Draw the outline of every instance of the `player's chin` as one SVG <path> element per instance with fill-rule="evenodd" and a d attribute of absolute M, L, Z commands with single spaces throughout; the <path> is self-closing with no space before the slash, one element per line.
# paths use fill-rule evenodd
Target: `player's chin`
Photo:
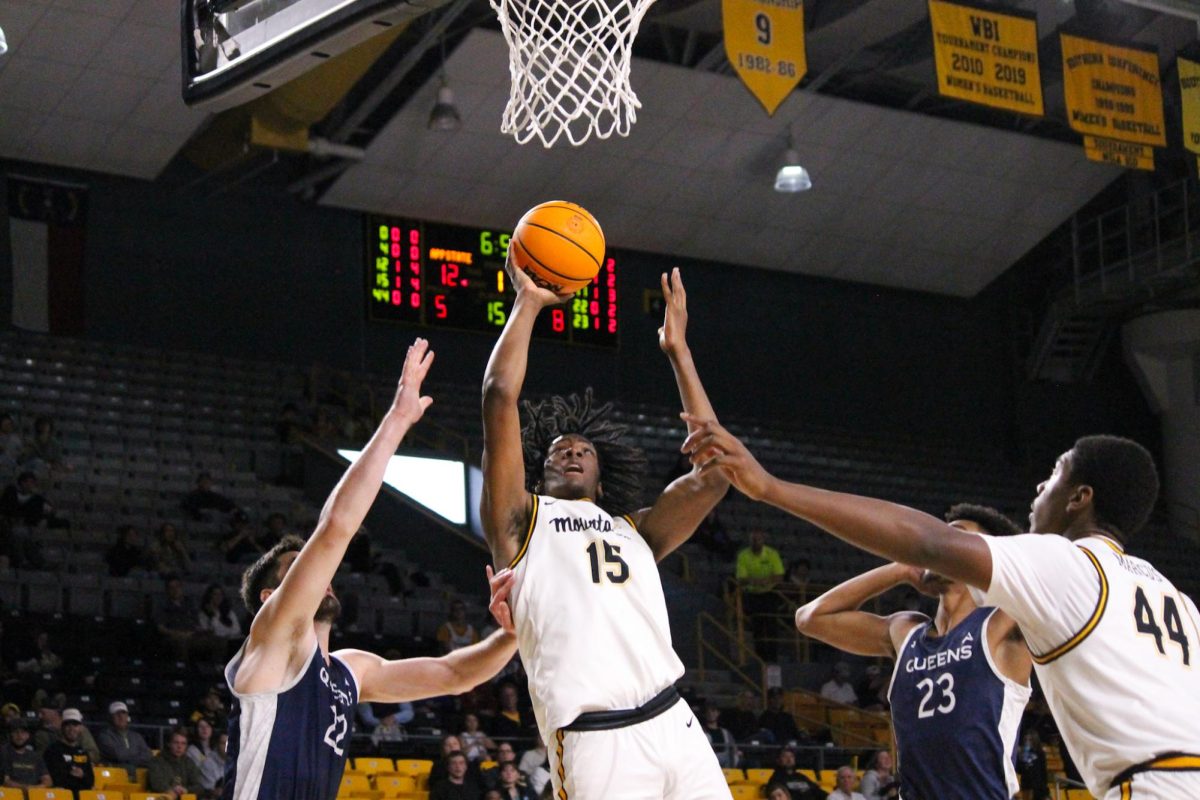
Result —
<path fill-rule="evenodd" d="M 322 600 L 314 617 L 314 621 L 318 623 L 331 623 L 337 620 L 340 616 L 342 609 L 340 602 L 337 597 L 330 595 L 326 595 Z"/>

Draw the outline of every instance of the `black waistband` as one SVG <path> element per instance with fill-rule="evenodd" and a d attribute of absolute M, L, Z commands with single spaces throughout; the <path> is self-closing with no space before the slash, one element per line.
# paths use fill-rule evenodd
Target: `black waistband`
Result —
<path fill-rule="evenodd" d="M 1110 783 L 1110 787 L 1118 786 L 1137 774 L 1149 771 L 1195 771 L 1200 770 L 1200 763 L 1186 763 L 1178 766 L 1170 763 L 1173 759 L 1184 759 L 1189 762 L 1193 760 L 1200 762 L 1200 755 L 1182 752 L 1170 752 L 1158 755 L 1147 761 L 1129 767 L 1115 776 Z"/>
<path fill-rule="evenodd" d="M 652 719 L 662 714 L 680 700 L 680 696 L 675 686 L 671 685 L 638 708 L 607 711 L 586 712 L 580 715 L 571 723 L 562 728 L 567 731 L 596 731 L 616 729 L 633 725 Z"/>

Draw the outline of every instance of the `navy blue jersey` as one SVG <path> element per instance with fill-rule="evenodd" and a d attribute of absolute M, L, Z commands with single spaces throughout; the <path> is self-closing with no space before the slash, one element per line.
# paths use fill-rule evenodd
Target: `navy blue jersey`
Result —
<path fill-rule="evenodd" d="M 1000 675 L 991 658 L 986 639 L 987 622 L 995 609 L 978 608 L 940 639 L 930 621 L 913 628 L 899 652 L 889 692 L 897 748 L 902 800 L 1009 800 L 1019 791 L 1014 762 L 1017 729 L 1031 690 Z"/>
<path fill-rule="evenodd" d="M 252 694 L 234 694 L 229 724 L 229 737 L 223 800 L 335 800 L 345 767 L 358 692 L 357 680 L 347 665 L 332 654 L 327 665 L 318 644 L 305 668 L 293 681 L 278 691 Z M 226 678 L 231 690 L 245 647 L 226 666 Z"/>

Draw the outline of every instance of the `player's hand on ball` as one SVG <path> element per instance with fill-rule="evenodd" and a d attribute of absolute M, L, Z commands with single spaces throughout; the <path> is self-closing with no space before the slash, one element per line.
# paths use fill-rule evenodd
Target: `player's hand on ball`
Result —
<path fill-rule="evenodd" d="M 418 337 L 408 349 L 396 395 L 389 413 L 405 419 L 411 424 L 420 419 L 424 412 L 433 402 L 432 397 L 420 395 L 421 386 L 434 359 L 434 353 L 430 351 L 428 341 Z"/>
<path fill-rule="evenodd" d="M 539 308 L 559 304 L 565 302 L 572 297 L 572 294 L 557 295 L 549 289 L 538 285 L 531 276 L 516 266 L 510 249 L 505 265 L 505 269 L 518 296 L 527 298 L 536 303 Z"/>
<path fill-rule="evenodd" d="M 678 267 L 674 267 L 669 275 L 663 272 L 660 278 L 665 304 L 664 321 L 663 326 L 658 329 L 659 344 L 664 353 L 670 355 L 681 352 L 686 346 L 686 334 L 687 318 L 686 295 Z"/>
<path fill-rule="evenodd" d="M 738 438 L 731 434 L 714 420 L 700 418 L 685 412 L 680 416 L 694 429 L 681 447 L 681 451 L 688 454 L 692 463 L 699 466 L 701 474 L 713 470 L 718 470 L 749 499 L 760 500 L 768 490 L 772 477 Z"/>
<path fill-rule="evenodd" d="M 489 565 L 485 567 L 491 593 L 491 599 L 489 603 L 489 610 L 499 626 L 508 633 L 515 633 L 515 627 L 512 617 L 511 608 L 508 602 L 514 580 L 514 575 L 511 570 L 506 568 L 494 574 L 492 567 Z"/>

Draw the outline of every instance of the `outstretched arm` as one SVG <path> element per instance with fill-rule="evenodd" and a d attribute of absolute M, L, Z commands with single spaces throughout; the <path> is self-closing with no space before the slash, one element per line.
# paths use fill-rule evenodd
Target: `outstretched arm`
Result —
<path fill-rule="evenodd" d="M 521 538 L 531 510 L 531 498 L 525 487 L 525 474 L 518 403 L 526 373 L 529 347 L 534 323 L 541 308 L 565 300 L 538 285 L 513 265 L 510 257 L 506 269 L 517 291 L 516 300 L 487 365 L 483 383 L 483 409 L 484 451 L 481 463 L 484 477 L 480 508 L 483 528 L 496 565 L 509 565 L 519 550 Z"/>
<path fill-rule="evenodd" d="M 313 618 L 344 556 L 346 549 L 378 494 L 388 462 L 406 433 L 432 403 L 431 397 L 420 395 L 421 385 L 434 359 L 426 340 L 418 338 L 408 350 L 397 392 L 390 408 L 357 461 L 349 467 L 326 501 L 315 530 L 286 574 L 279 588 L 273 592 L 255 617 L 250 630 L 249 651 L 263 644 L 290 642 L 298 629 L 311 629 Z"/>
<path fill-rule="evenodd" d="M 932 570 L 945 577 L 987 590 L 991 582 L 992 558 L 986 542 L 978 535 L 961 531 L 929 515 L 911 508 L 880 500 L 818 489 L 781 480 L 768 473 L 741 442 L 712 419 L 693 418 L 689 420 L 699 426 L 682 447 L 701 468 L 701 472 L 720 471 L 741 491 L 752 499 L 766 502 L 822 528 L 850 544 L 889 560 Z"/>
<path fill-rule="evenodd" d="M 673 481 L 650 508 L 641 510 L 635 517 L 641 534 L 651 547 L 657 560 L 661 560 L 686 541 L 727 491 L 729 482 L 718 470 L 702 474 L 697 467 Z M 669 358 L 676 380 L 684 412 L 704 419 L 715 419 L 715 413 L 699 376 L 686 340 L 687 313 L 685 289 L 677 266 L 669 275 L 661 274 L 661 284 L 666 306 L 663 325 L 658 331 L 660 347 Z M 693 424 L 688 422 L 688 432 L 693 432 Z"/>
<path fill-rule="evenodd" d="M 866 601 L 904 583 L 919 585 L 920 571 L 897 563 L 875 569 L 844 582 L 797 610 L 794 623 L 800 632 L 843 651 L 859 655 L 894 657 L 899 644 L 910 628 L 926 619 L 923 615 L 910 612 L 901 612 L 886 617 L 858 610 Z"/>
<path fill-rule="evenodd" d="M 507 569 L 494 574 L 490 565 L 487 570 L 491 593 L 489 608 L 501 628 L 479 643 L 459 649 L 439 658 L 418 658 L 390 661 L 372 653 L 356 650 L 345 650 L 338 653 L 352 668 L 359 681 L 361 701 L 390 702 L 404 702 L 437 696 L 462 694 L 495 676 L 511 659 L 518 647 L 508 602 L 514 577 Z"/>

